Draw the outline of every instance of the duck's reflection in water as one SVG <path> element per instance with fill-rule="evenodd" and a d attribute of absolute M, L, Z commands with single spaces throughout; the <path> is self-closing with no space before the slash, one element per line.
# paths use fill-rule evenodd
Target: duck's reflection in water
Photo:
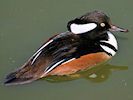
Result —
<path fill-rule="evenodd" d="M 38 80 L 44 80 L 48 82 L 53 83 L 65 82 L 74 80 L 82 78 L 86 79 L 92 82 L 99 83 L 97 82 L 102 82 L 106 80 L 110 77 L 112 73 L 116 71 L 126 70 L 129 68 L 126 66 L 119 66 L 111 65 L 106 62 L 101 64 L 100 64 L 92 67 L 86 70 L 70 75 L 58 76 L 56 75 L 52 76 L 54 75 L 47 76 L 41 79 Z"/>

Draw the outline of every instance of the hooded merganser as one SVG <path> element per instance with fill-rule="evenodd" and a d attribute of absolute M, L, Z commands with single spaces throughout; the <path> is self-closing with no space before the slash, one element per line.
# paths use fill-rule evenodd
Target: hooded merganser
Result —
<path fill-rule="evenodd" d="M 27 62 L 21 67 L 17 69 L 13 72 L 7 75 L 7 76 L 4 83 L 6 85 L 12 85 L 28 83 L 48 75 L 66 75 L 73 74 L 77 72 L 81 71 L 90 67 L 108 60 L 113 56 L 115 55 L 117 50 L 118 50 L 117 42 L 114 36 L 110 31 L 127 32 L 128 30 L 114 26 L 111 22 L 110 18 L 107 15 L 100 11 L 95 11 L 88 13 L 80 17 L 78 17 L 73 20 L 69 21 L 67 25 L 68 31 L 63 33 L 58 34 L 49 39 L 46 43 L 43 44 Z"/>

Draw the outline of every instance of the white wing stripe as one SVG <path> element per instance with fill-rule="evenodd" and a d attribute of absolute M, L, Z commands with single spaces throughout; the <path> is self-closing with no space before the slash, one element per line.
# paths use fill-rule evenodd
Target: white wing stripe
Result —
<path fill-rule="evenodd" d="M 50 72 L 52 69 L 56 67 L 60 64 L 62 65 L 62 64 L 65 64 L 77 58 L 73 58 L 63 63 L 62 62 L 64 61 L 64 59 L 56 63 L 56 64 L 53 65 L 50 69 L 48 69 L 49 67 L 46 68 L 45 70 L 45 73 L 47 73 Z M 62 63 L 62 64 L 61 63 Z M 48 69 L 48 70 L 47 69 Z"/>
<path fill-rule="evenodd" d="M 48 42 L 39 49 L 32 57 L 34 56 L 39 52 L 45 47 L 52 42 L 54 41 L 52 40 L 51 40 Z"/>
<path fill-rule="evenodd" d="M 35 61 L 42 51 L 43 48 L 45 48 L 49 44 L 54 41 L 53 40 L 51 40 L 41 47 L 31 58 L 33 58 L 34 57 L 34 59 L 32 60 L 31 66 Z M 35 57 L 34 56 L 35 56 Z"/>
<path fill-rule="evenodd" d="M 65 64 L 71 61 L 76 59 L 77 58 L 73 58 L 69 60 L 61 64 Z"/>
<path fill-rule="evenodd" d="M 32 61 L 31 66 L 33 64 L 42 51 L 40 51 L 35 57 Z"/>
<path fill-rule="evenodd" d="M 45 72 L 46 70 L 45 74 L 49 72 L 57 66 L 64 61 L 64 59 L 60 61 L 55 64 L 49 69 L 47 70 L 46 68 Z"/>

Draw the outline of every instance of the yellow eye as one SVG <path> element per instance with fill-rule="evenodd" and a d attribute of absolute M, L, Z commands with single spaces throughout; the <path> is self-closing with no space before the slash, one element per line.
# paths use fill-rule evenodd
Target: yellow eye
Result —
<path fill-rule="evenodd" d="M 101 27 L 105 27 L 105 23 L 101 23 L 100 25 Z"/>

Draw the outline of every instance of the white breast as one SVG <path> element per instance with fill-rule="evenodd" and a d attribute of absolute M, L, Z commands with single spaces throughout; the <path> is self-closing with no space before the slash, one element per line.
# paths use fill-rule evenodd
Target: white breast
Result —
<path fill-rule="evenodd" d="M 99 41 L 102 42 L 112 45 L 117 51 L 118 49 L 118 47 L 116 39 L 112 33 L 108 31 L 107 33 L 108 35 L 108 40 L 107 41 L 103 40 Z M 116 53 L 117 52 L 107 46 L 103 45 L 100 45 L 105 51 L 109 53 L 110 53 L 113 57 Z"/>

